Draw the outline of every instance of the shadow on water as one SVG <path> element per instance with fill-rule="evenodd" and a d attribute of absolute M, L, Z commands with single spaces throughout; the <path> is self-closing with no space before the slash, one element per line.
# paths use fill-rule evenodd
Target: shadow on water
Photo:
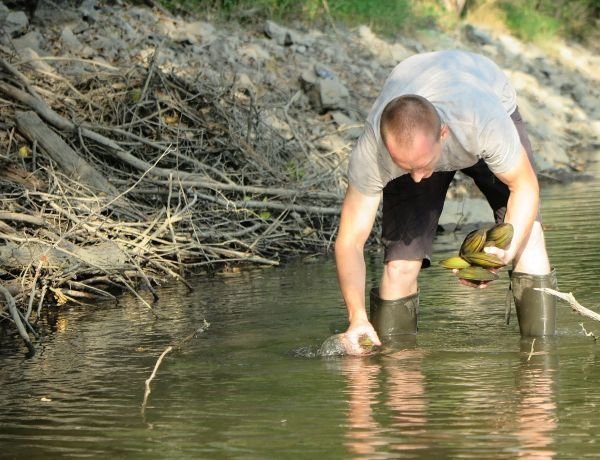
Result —
<path fill-rule="evenodd" d="M 584 335 L 580 323 L 600 336 L 600 326 L 573 314 L 565 303 L 559 304 L 559 336 L 551 339 L 521 340 L 515 318 L 508 327 L 504 323 L 507 274 L 486 291 L 462 288 L 449 273 L 435 264 L 421 275 L 421 310 L 419 335 L 388 345 L 381 353 L 364 358 L 303 359 L 291 356 L 289 350 L 317 346 L 328 336 L 345 328 L 345 310 L 338 290 L 333 260 L 326 258 L 278 269 L 255 269 L 233 275 L 195 279 L 193 294 L 180 286 L 164 287 L 157 308 L 165 318 L 156 321 L 135 298 L 125 298 L 120 306 L 100 305 L 57 312 L 54 330 L 39 354 L 29 361 L 8 351 L 0 352 L 0 437 L 3 458 L 93 457 L 98 458 L 400 458 L 579 458 L 596 456 L 595 438 L 600 426 L 595 412 L 600 400 L 595 384 L 600 378 L 600 345 Z M 594 219 L 600 211 L 600 182 L 544 187 L 543 212 L 549 250 L 558 272 L 560 290 L 573 293 L 581 304 L 597 310 L 600 237 Z M 141 412 L 145 383 L 163 349 L 198 328 L 205 318 L 211 325 L 207 331 L 165 357 L 155 377 L 144 417 Z M 464 235 L 447 235 L 436 241 L 438 261 L 454 252 Z M 381 268 L 380 254 L 368 255 L 369 279 L 374 283 Z"/>

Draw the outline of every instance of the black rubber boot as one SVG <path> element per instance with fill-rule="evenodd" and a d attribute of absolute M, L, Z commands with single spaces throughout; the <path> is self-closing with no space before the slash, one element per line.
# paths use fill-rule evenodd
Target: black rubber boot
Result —
<path fill-rule="evenodd" d="M 410 296 L 394 300 L 384 300 L 379 297 L 379 288 L 373 288 L 370 293 L 370 319 L 372 324 L 380 338 L 398 335 L 403 335 L 416 334 L 418 329 L 417 325 L 419 298 L 418 292 Z"/>
<path fill-rule="evenodd" d="M 546 288 L 557 289 L 556 273 L 553 269 L 548 275 L 532 275 L 525 273 L 513 272 L 511 276 L 511 283 L 519 325 L 521 336 L 528 337 L 553 336 L 556 332 L 556 298 L 552 295 L 535 290 L 534 288 Z"/>

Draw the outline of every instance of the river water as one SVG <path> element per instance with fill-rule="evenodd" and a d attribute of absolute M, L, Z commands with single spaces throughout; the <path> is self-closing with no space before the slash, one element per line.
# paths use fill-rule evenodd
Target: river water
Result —
<path fill-rule="evenodd" d="M 423 272 L 419 336 L 392 344 L 377 355 L 361 358 L 300 358 L 290 352 L 301 347 L 314 346 L 345 327 L 345 310 L 338 290 L 333 260 L 319 257 L 280 269 L 256 269 L 228 275 L 192 280 L 194 293 L 179 285 L 162 287 L 156 309 L 163 318 L 157 320 L 134 298 L 124 297 L 120 305 L 105 304 L 67 309 L 52 317 L 52 331 L 36 356 L 27 360 L 8 342 L 0 349 L 0 458 L 58 458 L 231 459 L 304 458 L 337 459 L 441 458 L 482 459 L 543 458 L 571 459 L 598 458 L 600 423 L 600 344 L 584 334 L 582 326 L 600 336 L 600 324 L 574 314 L 565 302 L 559 301 L 558 336 L 551 339 L 521 340 L 516 320 L 504 325 L 507 273 L 488 290 L 474 290 L 458 285 L 452 275 L 435 265 Z M 560 291 L 572 292 L 581 304 L 600 311 L 600 235 L 594 218 L 600 214 L 600 181 L 543 186 L 543 213 L 549 251 L 558 273 Z M 145 385 L 162 351 L 203 325 L 205 318 L 211 327 L 166 355 L 150 385 L 151 393 L 142 412 Z M 454 253 L 465 234 L 451 234 L 436 240 L 438 261 Z M 375 282 L 381 270 L 381 255 L 368 254 L 369 280 Z"/>

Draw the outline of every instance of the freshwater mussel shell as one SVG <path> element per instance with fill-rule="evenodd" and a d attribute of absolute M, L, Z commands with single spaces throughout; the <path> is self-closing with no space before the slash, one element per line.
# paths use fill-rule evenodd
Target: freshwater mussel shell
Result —
<path fill-rule="evenodd" d="M 459 278 L 467 280 L 471 282 L 477 283 L 493 281 L 499 279 L 498 274 L 492 272 L 481 267 L 475 266 L 471 266 L 458 271 L 457 275 Z"/>
<path fill-rule="evenodd" d="M 486 235 L 486 239 L 485 246 L 495 246 L 502 249 L 506 249 L 510 244 L 514 233 L 514 229 L 511 223 L 501 223 L 495 225 L 487 231 Z"/>
<path fill-rule="evenodd" d="M 458 256 L 454 256 L 440 261 L 439 263 L 442 267 L 450 269 L 463 269 L 469 267 L 471 264 L 466 260 L 462 257 Z"/>
<path fill-rule="evenodd" d="M 496 255 L 483 252 L 474 253 L 466 254 L 463 256 L 471 265 L 481 267 L 485 269 L 494 268 L 499 268 L 505 266 L 505 263 L 499 258 Z"/>
<path fill-rule="evenodd" d="M 482 251 L 486 241 L 487 237 L 487 230 L 484 228 L 480 228 L 469 233 L 465 238 L 459 250 L 459 255 L 463 256 L 467 254 L 476 253 Z"/>

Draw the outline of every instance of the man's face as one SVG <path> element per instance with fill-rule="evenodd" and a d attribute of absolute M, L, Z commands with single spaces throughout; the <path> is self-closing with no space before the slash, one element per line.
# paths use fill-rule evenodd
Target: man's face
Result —
<path fill-rule="evenodd" d="M 434 169 L 440 158 L 442 153 L 442 142 L 446 135 L 447 130 L 444 125 L 441 135 L 438 139 L 434 139 L 426 133 L 416 133 L 411 148 L 399 148 L 391 137 L 386 140 L 386 146 L 394 163 L 399 167 L 408 172 L 415 183 L 419 183 L 423 179 L 429 178 L 433 174 Z"/>

